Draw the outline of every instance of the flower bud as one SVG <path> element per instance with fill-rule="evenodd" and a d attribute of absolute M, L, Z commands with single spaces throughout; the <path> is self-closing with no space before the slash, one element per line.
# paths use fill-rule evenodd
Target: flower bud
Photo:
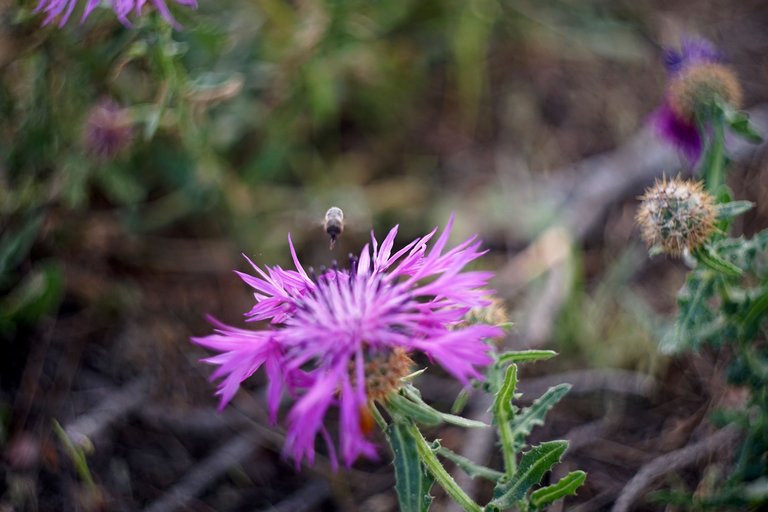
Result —
<path fill-rule="evenodd" d="M 658 181 L 639 198 L 643 201 L 635 218 L 641 229 L 642 238 L 651 248 L 658 247 L 664 252 L 675 257 L 681 256 L 685 250 L 692 250 L 702 245 L 714 233 L 716 216 L 713 197 L 704 190 L 701 182 L 683 180 L 676 178 L 668 181 L 665 177 L 662 181 Z"/>
<path fill-rule="evenodd" d="M 706 62 L 690 66 L 683 70 L 670 82 L 668 92 L 668 100 L 670 106 L 677 116 L 683 120 L 692 121 L 703 113 L 709 112 L 718 100 L 737 108 L 741 105 L 742 97 L 742 90 L 739 82 L 734 72 L 728 67 L 722 64 Z"/>

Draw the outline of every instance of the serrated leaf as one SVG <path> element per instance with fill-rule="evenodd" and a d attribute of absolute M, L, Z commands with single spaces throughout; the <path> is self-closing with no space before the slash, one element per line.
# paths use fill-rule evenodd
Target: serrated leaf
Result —
<path fill-rule="evenodd" d="M 716 205 L 716 214 L 718 219 L 729 219 L 742 214 L 754 208 L 755 204 L 754 202 L 743 200 L 738 201 L 732 201 L 725 203 Z"/>
<path fill-rule="evenodd" d="M 451 414 L 460 414 L 463 410 L 468 400 L 470 395 L 468 389 L 464 388 L 458 393 L 457 397 L 451 407 Z"/>
<path fill-rule="evenodd" d="M 434 479 L 424 467 L 420 460 L 415 441 L 410 434 L 406 423 L 395 422 L 387 426 L 386 434 L 394 454 L 393 464 L 395 468 L 396 482 L 396 489 L 401 512 L 427 512 L 433 499 L 429 494 L 431 488 L 434 483 Z"/>
<path fill-rule="evenodd" d="M 398 394 L 393 394 L 388 398 L 387 405 L 387 409 L 396 417 L 401 420 L 409 419 L 417 423 L 430 426 L 435 426 L 441 424 L 443 420 L 439 412 L 428 406 L 424 407 L 425 404 L 418 404 Z"/>
<path fill-rule="evenodd" d="M 494 490 L 494 499 L 490 504 L 503 509 L 510 508 L 523 499 L 531 487 L 539 483 L 545 474 L 556 464 L 560 461 L 568 446 L 568 441 L 552 441 L 542 443 L 523 454 L 517 472 L 509 480 L 499 483 Z"/>
<path fill-rule="evenodd" d="M 763 141 L 763 138 L 750 122 L 748 114 L 742 111 L 727 110 L 726 113 L 726 120 L 732 131 L 750 142 L 759 143 Z"/>
<path fill-rule="evenodd" d="M 523 351 L 512 351 L 503 353 L 497 357 L 497 362 L 500 364 L 516 363 L 543 360 L 549 359 L 557 355 L 557 352 L 550 350 L 527 350 Z"/>
<path fill-rule="evenodd" d="M 739 277 L 743 275 L 743 270 L 739 267 L 721 257 L 710 247 L 704 247 L 695 251 L 695 256 L 697 260 L 711 269 L 730 277 Z"/>
<path fill-rule="evenodd" d="M 765 318 L 768 311 L 768 288 L 766 288 L 751 304 L 744 318 L 742 325 L 742 338 L 749 339 L 753 337 L 759 328 L 761 322 Z"/>
<path fill-rule="evenodd" d="M 495 397 L 493 408 L 496 412 L 495 416 L 502 418 L 510 417 L 515 413 L 511 402 L 513 400 L 517 382 L 517 366 L 513 364 L 506 368 L 503 383 Z"/>
<path fill-rule="evenodd" d="M 575 494 L 577 490 L 584 482 L 587 476 L 584 471 L 578 470 L 572 472 L 560 479 L 557 483 L 538 489 L 531 494 L 530 502 L 533 507 L 540 509 L 566 496 Z"/>
<path fill-rule="evenodd" d="M 546 416 L 549 411 L 571 388 L 571 384 L 560 384 L 550 388 L 529 407 L 520 411 L 511 423 L 511 430 L 515 443 L 516 450 L 523 446 L 525 438 L 529 435 L 534 427 L 538 425 L 543 425 Z"/>
<path fill-rule="evenodd" d="M 468 459 L 446 448 L 442 447 L 438 451 L 439 454 L 455 463 L 460 468 L 471 478 L 479 477 L 487 479 L 496 483 L 504 474 L 500 472 L 475 463 Z"/>
<path fill-rule="evenodd" d="M 422 400 L 420 394 L 416 388 L 412 386 L 403 387 L 403 391 L 405 395 L 404 399 L 410 401 L 414 405 L 420 408 L 422 412 L 431 415 L 437 416 L 441 421 L 466 428 L 481 428 L 488 427 L 488 425 L 480 421 L 468 419 L 460 416 L 441 412 L 433 408 Z"/>

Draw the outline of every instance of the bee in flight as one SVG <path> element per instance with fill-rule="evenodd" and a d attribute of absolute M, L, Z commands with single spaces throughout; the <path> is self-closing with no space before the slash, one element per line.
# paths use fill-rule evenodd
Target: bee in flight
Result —
<path fill-rule="evenodd" d="M 327 210 L 324 220 L 324 228 L 330 239 L 330 245 L 329 250 L 333 249 L 337 239 L 340 236 L 344 229 L 344 216 L 343 212 L 340 208 L 333 206 Z"/>

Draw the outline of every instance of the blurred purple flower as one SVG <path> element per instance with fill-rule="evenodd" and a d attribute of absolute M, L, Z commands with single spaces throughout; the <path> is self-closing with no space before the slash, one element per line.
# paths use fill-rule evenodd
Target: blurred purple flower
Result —
<path fill-rule="evenodd" d="M 721 62 L 723 58 L 721 53 L 714 44 L 707 40 L 702 38 L 686 38 L 681 41 L 681 47 L 680 51 L 669 49 L 665 50 L 664 55 L 665 66 L 671 77 L 692 65 L 703 63 L 712 63 Z"/>
<path fill-rule="evenodd" d="M 86 119 L 84 127 L 84 142 L 88 152 L 100 158 L 112 158 L 127 149 L 133 140 L 133 121 L 128 112 L 111 99 L 103 99 L 96 103 L 91 109 Z"/>
<path fill-rule="evenodd" d="M 492 276 L 490 272 L 462 271 L 467 264 L 484 254 L 474 236 L 444 253 L 453 218 L 428 252 L 427 244 L 437 230 L 415 240 L 392 255 L 397 226 L 392 229 L 379 247 L 376 237 L 362 249 L 359 259 L 352 258 L 349 270 L 332 269 L 317 276 L 306 272 L 299 262 L 289 235 L 289 244 L 296 271 L 267 266 L 265 271 L 252 264 L 258 276 L 238 273 L 245 282 L 255 289 L 256 306 L 246 315 L 250 321 L 271 320 L 266 328 L 254 331 L 237 329 L 218 324 L 217 334 L 192 341 L 221 353 L 205 361 L 220 366 L 211 378 L 222 378 L 218 391 L 222 407 L 231 399 L 241 382 L 263 365 L 267 370 L 269 407 L 274 419 L 283 391 L 296 400 L 287 417 L 288 431 L 285 449 L 298 463 L 305 457 L 310 464 L 314 461 L 316 437 L 319 433 L 328 446 L 332 463 L 336 462 L 336 450 L 323 424 L 324 415 L 333 404 L 340 409 L 340 452 L 347 465 L 351 465 L 360 455 L 375 459 L 376 449 L 366 438 L 361 416 L 367 410 L 370 398 L 366 391 L 366 365 L 400 352 L 421 351 L 463 383 L 483 377 L 476 369 L 492 362 L 486 340 L 502 335 L 501 329 L 485 324 L 465 325 L 461 323 L 470 308 L 489 305 L 489 290 L 483 288 Z"/>
<path fill-rule="evenodd" d="M 673 145 L 685 156 L 689 163 L 694 164 L 699 160 L 702 152 L 702 139 L 698 129 L 695 124 L 686 120 L 679 118 L 670 107 L 666 100 L 661 107 L 656 110 L 652 115 L 652 122 L 658 134 Z"/>
<path fill-rule="evenodd" d="M 692 121 L 679 117 L 669 105 L 669 101 L 665 98 L 664 103 L 651 116 L 651 121 L 658 135 L 680 150 L 691 165 L 695 165 L 701 156 L 703 147 L 702 137 L 697 126 Z M 722 61 L 722 55 L 715 45 L 703 38 L 687 38 L 682 40 L 680 50 L 668 49 L 664 51 L 664 60 L 669 80 L 673 79 L 679 74 L 692 66 Z"/>
<path fill-rule="evenodd" d="M 174 27 L 180 27 L 172 15 L 165 0 L 86 0 L 81 22 L 91 14 L 94 9 L 104 2 L 112 8 L 120 22 L 127 26 L 131 25 L 128 17 L 132 12 L 139 17 L 148 1 Z M 59 27 L 64 26 L 72 14 L 79 0 L 40 0 L 35 12 L 44 12 L 46 17 L 43 23 L 47 25 L 57 19 Z M 173 0 L 178 4 L 186 7 L 197 8 L 197 0 Z"/>

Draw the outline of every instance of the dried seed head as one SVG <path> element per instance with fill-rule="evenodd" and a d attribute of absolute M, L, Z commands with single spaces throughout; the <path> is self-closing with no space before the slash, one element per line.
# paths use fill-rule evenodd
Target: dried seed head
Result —
<path fill-rule="evenodd" d="M 642 238 L 651 247 L 658 246 L 666 253 L 675 257 L 681 256 L 686 249 L 692 250 L 702 245 L 713 234 L 716 217 L 713 197 L 704 191 L 702 182 L 686 181 L 676 178 L 669 181 L 665 178 L 648 189 L 640 198 L 642 202 L 636 216 L 636 221 L 641 229 Z"/>
<path fill-rule="evenodd" d="M 112 100 L 102 100 L 92 107 L 87 117 L 84 129 L 85 146 L 88 152 L 100 158 L 110 159 L 116 156 L 128 148 L 133 139 L 133 121 L 129 113 Z"/>
<path fill-rule="evenodd" d="M 410 374 L 414 363 L 403 348 L 395 348 L 387 353 L 381 353 L 374 356 L 366 363 L 365 368 L 366 393 L 369 400 L 377 401 L 381 401 L 389 395 L 398 391 L 402 386 L 402 378 Z"/>
<path fill-rule="evenodd" d="M 495 297 L 491 297 L 491 305 L 480 307 L 474 307 L 467 313 L 465 321 L 467 325 L 479 324 L 498 325 L 506 324 L 510 321 L 509 316 L 503 301 Z"/>
<path fill-rule="evenodd" d="M 690 66 L 685 69 L 670 82 L 668 92 L 668 98 L 670 106 L 677 116 L 686 121 L 693 121 L 697 114 L 710 110 L 718 99 L 736 108 L 740 106 L 742 99 L 742 89 L 736 76 L 730 68 L 722 64 L 708 62 Z"/>

